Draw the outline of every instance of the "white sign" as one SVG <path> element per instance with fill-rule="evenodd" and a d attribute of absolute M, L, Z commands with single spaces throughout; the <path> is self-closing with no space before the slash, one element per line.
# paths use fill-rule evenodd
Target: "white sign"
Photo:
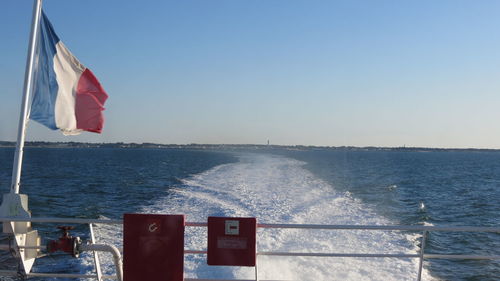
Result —
<path fill-rule="evenodd" d="M 237 220 L 226 220 L 225 223 L 225 234 L 228 235 L 239 235 L 239 221 Z"/>

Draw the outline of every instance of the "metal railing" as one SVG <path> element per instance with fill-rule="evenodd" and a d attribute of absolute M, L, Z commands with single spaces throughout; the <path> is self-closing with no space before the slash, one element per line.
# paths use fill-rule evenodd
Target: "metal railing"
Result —
<path fill-rule="evenodd" d="M 409 226 L 365 225 L 329 225 L 307 224 L 257 224 L 257 228 L 268 229 L 293 229 L 316 230 L 354 230 L 377 231 L 404 231 L 417 232 L 422 234 L 420 248 L 415 254 L 385 253 L 340 253 L 304 252 L 279 252 L 267 251 L 257 252 L 257 256 L 277 256 L 300 257 L 330 257 L 373 258 L 419 258 L 419 266 L 416 280 L 420 281 L 422 277 L 423 263 L 424 259 L 451 259 L 474 260 L 500 260 L 500 255 L 438 254 L 425 254 L 425 247 L 428 232 L 475 232 L 500 233 L 500 227 L 474 227 L 452 226 Z M 89 225 L 92 243 L 95 243 L 94 234 L 92 228 L 92 224 L 123 224 L 122 220 L 81 219 L 59 218 L 33 218 L 27 219 L 5 218 L 0 218 L 0 222 L 24 222 L 29 221 L 33 223 L 55 223 L 78 224 L 85 224 Z M 98 280 L 111 279 L 122 279 L 116 275 L 102 275 L 97 255 L 94 252 L 94 259 L 96 263 L 96 274 L 65 274 L 43 273 L 29 273 L 26 277 L 82 278 L 93 278 Z M 207 223 L 193 222 L 186 222 L 185 227 L 207 227 Z M 207 255 L 207 250 L 184 250 L 185 254 L 196 254 Z M 5 275 L 18 275 L 19 272 L 0 270 L 0 276 Z M 200 279 L 186 278 L 185 281 L 215 281 L 224 279 Z M 258 268 L 255 266 L 256 278 L 250 280 L 236 279 L 239 281 L 249 281 L 253 280 L 266 281 L 258 278 Z M 10 250 L 4 245 L 0 245 L 0 250 Z M 39 249 L 45 249 L 42 245 Z M 117 273 L 121 270 L 117 268 Z M 95 249 L 87 249 L 93 251 Z"/>

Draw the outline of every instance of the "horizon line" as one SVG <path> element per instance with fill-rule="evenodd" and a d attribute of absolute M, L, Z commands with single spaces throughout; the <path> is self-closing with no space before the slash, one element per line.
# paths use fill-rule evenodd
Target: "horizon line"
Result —
<path fill-rule="evenodd" d="M 26 141 L 25 144 L 34 143 L 61 144 L 73 144 L 96 145 L 139 145 L 176 146 L 248 146 L 271 147 L 295 147 L 318 148 L 343 148 L 366 149 L 385 149 L 414 150 L 418 149 L 429 150 L 490 150 L 500 151 L 500 148 L 490 148 L 468 147 L 437 147 L 415 146 L 381 146 L 369 145 L 365 146 L 345 145 L 336 146 L 334 145 L 316 145 L 294 144 L 258 144 L 246 143 L 242 144 L 232 143 L 187 143 L 183 144 L 171 143 L 167 144 L 163 143 L 147 142 L 141 142 L 143 143 L 135 142 L 92 142 L 69 141 Z M 0 145 L 5 142 L 16 146 L 16 141 L 4 141 L 0 140 Z"/>

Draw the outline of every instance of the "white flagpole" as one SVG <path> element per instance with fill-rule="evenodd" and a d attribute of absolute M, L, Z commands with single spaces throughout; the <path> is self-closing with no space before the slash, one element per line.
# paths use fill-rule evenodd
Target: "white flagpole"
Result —
<path fill-rule="evenodd" d="M 26 129 L 29 112 L 28 112 L 30 97 L 33 86 L 33 77 L 35 57 L 35 50 L 37 43 L 42 4 L 42 0 L 34 0 L 32 21 L 30 38 L 25 74 L 23 94 L 20 117 L 18 127 L 18 134 L 13 166 L 12 175 L 12 180 L 10 193 L 19 194 L 22 163 Z"/>

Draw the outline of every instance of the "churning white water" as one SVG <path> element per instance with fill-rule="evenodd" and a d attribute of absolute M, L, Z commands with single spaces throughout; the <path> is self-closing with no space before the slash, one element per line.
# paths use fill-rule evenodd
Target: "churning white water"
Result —
<path fill-rule="evenodd" d="M 142 207 L 142 213 L 186 214 L 189 222 L 206 222 L 207 216 L 231 216 L 256 217 L 259 223 L 346 224 L 391 225 L 391 221 L 377 214 L 369 207 L 349 194 L 336 191 L 335 187 L 320 179 L 302 167 L 305 163 L 280 156 L 248 153 L 239 155 L 240 162 L 218 166 L 202 173 L 183 180 L 184 185 L 168 190 L 167 196 L 160 196 L 154 204 Z M 371 258 L 292 257 L 291 257 L 258 256 L 258 274 L 260 279 L 269 280 L 416 280 L 419 259 Z M 257 251 L 274 251 L 340 253 L 416 253 L 419 235 L 402 232 L 378 231 L 360 231 L 340 230 L 336 231 L 312 230 L 280 230 L 258 229 Z M 206 265 L 206 257 L 202 255 L 185 255 L 185 277 L 190 278 L 223 278 L 250 279 L 255 277 L 253 268 L 225 267 L 210 267 Z M 187 227 L 185 248 L 193 250 L 206 250 L 206 229 Z M 114 244 L 121 244 L 121 229 L 115 226 L 97 226 L 97 234 L 101 239 Z M 106 271 L 112 274 L 111 258 L 103 255 Z M 428 271 L 424 270 L 423 280 L 433 280 Z M 85 263 L 92 263 L 89 257 Z"/>

